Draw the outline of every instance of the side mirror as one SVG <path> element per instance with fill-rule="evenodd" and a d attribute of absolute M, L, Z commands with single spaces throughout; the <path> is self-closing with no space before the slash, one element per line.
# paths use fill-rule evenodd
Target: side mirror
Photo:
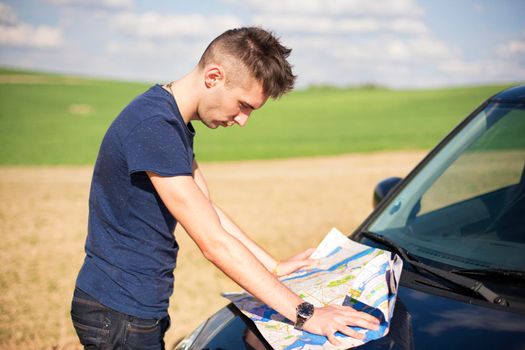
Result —
<path fill-rule="evenodd" d="M 379 182 L 376 186 L 374 190 L 373 197 L 373 207 L 375 208 L 396 186 L 396 185 L 402 181 L 402 178 L 398 177 L 389 177 Z"/>

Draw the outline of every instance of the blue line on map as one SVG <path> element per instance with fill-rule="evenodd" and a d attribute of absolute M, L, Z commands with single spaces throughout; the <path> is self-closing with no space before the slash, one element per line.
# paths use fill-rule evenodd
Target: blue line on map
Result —
<path fill-rule="evenodd" d="M 370 249 L 366 249 L 361 252 L 343 260 L 327 269 L 314 269 L 303 274 L 288 278 L 281 281 L 282 282 L 288 281 L 296 279 L 304 278 L 314 274 L 316 274 L 320 272 L 330 271 L 334 271 L 335 270 L 341 266 L 346 265 L 349 261 L 358 259 L 369 254 L 370 254 L 376 250 L 375 248 L 368 248 Z"/>
<path fill-rule="evenodd" d="M 324 336 L 313 334 L 307 332 L 303 332 L 295 342 L 285 348 L 286 350 L 301 349 L 306 345 L 323 345 L 327 342 L 327 338 Z"/>
<path fill-rule="evenodd" d="M 382 303 L 387 300 L 388 300 L 388 295 L 384 294 L 386 295 L 384 295 L 380 298 L 376 300 L 373 306 L 373 307 L 377 307 Z"/>
<path fill-rule="evenodd" d="M 360 291 L 364 290 L 365 285 L 372 280 L 378 276 L 380 276 L 383 274 L 384 274 L 388 267 L 389 266 L 388 263 L 384 263 L 380 266 L 379 270 L 375 272 L 366 279 L 367 280 L 362 281 L 359 287 Z"/>
<path fill-rule="evenodd" d="M 325 258 L 330 257 L 334 255 L 343 249 L 341 248 L 343 247 L 336 247 L 333 251 L 328 254 Z"/>

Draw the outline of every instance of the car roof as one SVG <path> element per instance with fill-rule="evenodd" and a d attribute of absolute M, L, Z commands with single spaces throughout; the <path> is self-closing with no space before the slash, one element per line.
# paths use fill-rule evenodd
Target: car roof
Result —
<path fill-rule="evenodd" d="M 495 102 L 518 103 L 525 103 L 525 85 L 518 86 L 512 87 L 501 92 L 493 96 L 490 100 L 490 102 Z"/>

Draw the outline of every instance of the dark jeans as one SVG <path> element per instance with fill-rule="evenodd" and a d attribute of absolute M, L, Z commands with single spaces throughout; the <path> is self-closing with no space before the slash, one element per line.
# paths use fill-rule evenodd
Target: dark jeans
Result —
<path fill-rule="evenodd" d="M 101 304 L 80 289 L 76 288 L 73 297 L 71 313 L 73 324 L 81 342 L 85 349 L 130 349 L 153 350 L 164 349 L 164 335 L 170 324 L 170 318 L 167 316 L 161 319 L 143 319 L 124 314 L 113 310 Z"/>

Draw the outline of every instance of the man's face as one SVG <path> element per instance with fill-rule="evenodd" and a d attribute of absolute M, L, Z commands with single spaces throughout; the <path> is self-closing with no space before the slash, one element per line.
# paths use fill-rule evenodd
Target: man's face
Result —
<path fill-rule="evenodd" d="M 253 78 L 246 74 L 241 77 L 233 77 L 227 84 L 225 78 L 224 71 L 211 71 L 206 77 L 206 92 L 197 110 L 198 118 L 208 127 L 214 129 L 220 126 L 226 127 L 236 124 L 242 126 L 246 125 L 251 113 L 255 110 L 263 106 L 267 99 L 262 88 L 262 84 Z"/>

